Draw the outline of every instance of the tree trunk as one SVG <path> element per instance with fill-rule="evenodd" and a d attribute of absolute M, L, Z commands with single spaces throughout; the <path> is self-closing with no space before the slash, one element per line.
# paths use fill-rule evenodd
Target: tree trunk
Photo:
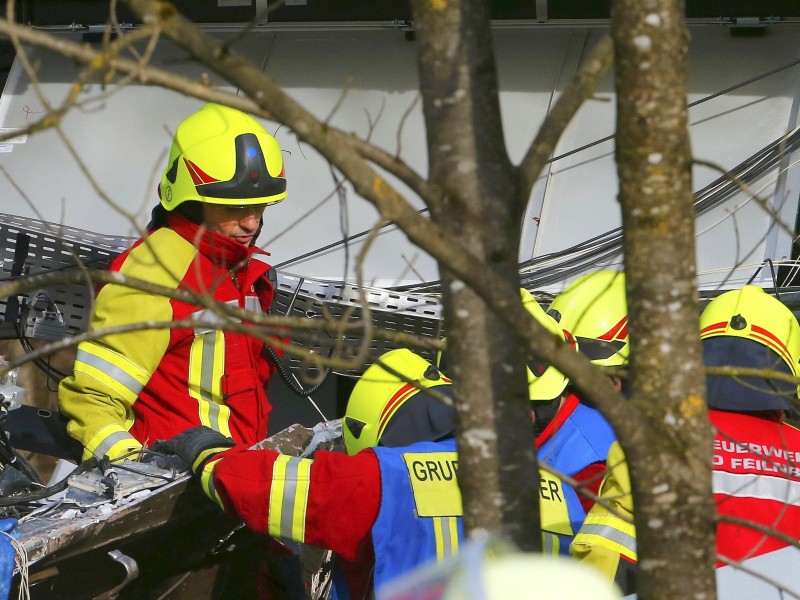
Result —
<path fill-rule="evenodd" d="M 418 65 L 428 139 L 430 180 L 442 188 L 439 200 L 430 204 L 432 219 L 455 239 L 460 239 L 510 285 L 519 286 L 518 264 L 521 217 L 527 198 L 522 199 L 518 175 L 507 156 L 500 115 L 498 90 L 487 3 L 483 0 L 437 3 L 415 0 L 413 7 L 417 31 Z M 538 485 L 526 376 L 521 346 L 508 326 L 471 290 L 441 266 L 448 347 L 455 369 L 451 374 L 455 381 L 459 424 L 458 436 L 460 459 L 459 478 L 464 500 L 464 519 L 468 531 L 483 530 L 504 533 L 523 549 L 538 549 L 541 545 L 539 530 Z"/>
<path fill-rule="evenodd" d="M 696 289 L 693 194 L 691 184 L 691 152 L 688 130 L 686 73 L 687 69 L 688 33 L 684 21 L 684 6 L 682 1 L 616 0 L 612 8 L 612 32 L 616 56 L 617 125 L 616 154 L 622 210 L 631 340 L 632 404 L 644 416 L 642 428 L 630 439 L 620 440 L 627 454 L 633 485 L 640 576 L 638 584 L 640 599 L 714 598 L 715 509 L 711 492 L 712 442 L 704 399 L 704 375 L 698 329 L 699 304 Z"/>

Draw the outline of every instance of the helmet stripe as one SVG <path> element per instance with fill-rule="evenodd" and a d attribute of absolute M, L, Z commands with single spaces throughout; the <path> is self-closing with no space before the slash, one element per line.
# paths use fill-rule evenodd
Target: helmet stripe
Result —
<path fill-rule="evenodd" d="M 598 336 L 598 339 L 608 341 L 615 339 L 625 339 L 628 333 L 627 324 L 628 319 L 626 315 L 606 333 Z"/>
<path fill-rule="evenodd" d="M 564 334 L 566 343 L 567 342 L 571 349 L 576 350 L 578 349 L 578 343 L 576 338 L 570 332 L 566 330 L 562 330 Z"/>
<path fill-rule="evenodd" d="M 762 341 L 766 345 L 776 351 L 784 360 L 789 366 L 793 374 L 796 374 L 796 369 L 788 350 L 781 340 L 767 330 L 756 325 L 752 325 L 751 330 L 750 337 L 758 341 Z"/>
<path fill-rule="evenodd" d="M 711 336 L 711 335 L 724 333 L 724 331 L 727 327 L 729 321 L 724 321 L 709 325 L 702 329 L 700 333 L 701 339 L 705 336 Z"/>
<path fill-rule="evenodd" d="M 379 440 L 386 426 L 393 415 L 405 402 L 408 398 L 418 391 L 416 387 L 410 384 L 406 383 L 394 394 L 384 408 L 379 419 L 377 440 Z"/>
<path fill-rule="evenodd" d="M 202 184 L 211 183 L 218 181 L 201 170 L 197 165 L 185 158 L 184 161 L 193 181 L 194 185 L 198 185 Z"/>

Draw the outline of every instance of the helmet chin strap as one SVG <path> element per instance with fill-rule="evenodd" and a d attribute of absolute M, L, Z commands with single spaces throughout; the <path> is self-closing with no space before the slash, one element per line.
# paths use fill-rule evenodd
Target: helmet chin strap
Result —
<path fill-rule="evenodd" d="M 263 215 L 259 221 L 259 225 L 257 229 L 253 235 L 252 239 L 249 245 L 252 246 L 256 245 L 256 242 L 263 228 L 264 222 Z"/>

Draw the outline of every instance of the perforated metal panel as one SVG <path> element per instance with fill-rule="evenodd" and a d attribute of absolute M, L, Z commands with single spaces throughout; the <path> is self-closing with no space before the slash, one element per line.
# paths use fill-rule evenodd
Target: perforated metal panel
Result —
<path fill-rule="evenodd" d="M 15 253 L 22 236 L 29 236 L 29 250 L 24 258 L 26 274 L 32 274 L 80 268 L 105 269 L 111 260 L 134 242 L 134 238 L 119 236 L 106 236 L 75 228 L 61 227 L 48 222 L 0 214 L 0 252 L 2 279 L 11 278 Z M 278 292 L 272 308 L 277 315 L 321 319 L 324 310 L 334 317 L 346 317 L 351 323 L 363 319 L 358 286 L 343 282 L 314 280 L 287 273 L 278 273 Z M 373 328 L 437 338 L 442 336 L 441 307 L 437 297 L 399 293 L 375 288 L 360 288 L 369 307 Z M 88 328 L 93 294 L 87 286 L 71 285 L 46 290 L 61 311 L 69 333 L 73 335 Z M 333 342 L 327 333 L 311 330 L 295 343 L 326 355 Z M 387 340 L 373 339 L 368 341 L 369 359 L 361 369 L 341 370 L 342 374 L 357 375 L 379 355 L 397 346 Z M 354 351 L 363 342 L 359 335 L 349 335 L 344 342 L 344 348 Z M 288 356 L 289 364 L 295 369 L 301 369 L 301 359 Z M 0 302 L 0 313 L 5 316 L 7 303 L 4 298 Z"/>
<path fill-rule="evenodd" d="M 70 227 L 63 227 L 42 221 L 1 214 L 0 219 L 0 258 L 2 262 L 2 279 L 11 277 L 15 252 L 23 237 L 27 235 L 29 247 L 26 255 L 20 257 L 24 262 L 24 275 L 77 269 L 79 265 L 85 268 L 98 269 L 106 268 L 110 260 L 126 246 L 129 240 L 120 237 L 100 235 Z M 92 294 L 87 286 L 68 285 L 46 290 L 63 315 L 68 331 L 73 334 L 85 330 L 88 324 Z M 4 297 L 0 302 L 0 309 L 5 317 L 7 303 Z"/>
<path fill-rule="evenodd" d="M 440 302 L 435 297 L 404 294 L 373 288 L 361 288 L 344 282 L 320 281 L 289 274 L 278 274 L 278 293 L 272 308 L 279 314 L 296 317 L 322 318 L 323 310 L 335 318 L 346 318 L 350 322 L 362 321 L 363 315 L 360 292 L 364 294 L 370 313 L 373 328 L 400 332 L 422 336 L 440 338 L 443 332 Z M 313 337 L 303 344 L 326 356 L 333 343 L 325 333 L 309 332 Z M 376 357 L 397 346 L 390 341 L 372 338 L 367 341 L 369 349 L 369 365 Z M 364 339 L 356 335 L 349 335 L 344 342 L 345 351 L 354 354 Z M 297 369 L 300 365 L 299 359 L 290 358 L 290 364 Z M 340 373 L 354 375 L 361 370 L 339 370 Z M 435 358 L 420 352 L 430 360 Z"/>

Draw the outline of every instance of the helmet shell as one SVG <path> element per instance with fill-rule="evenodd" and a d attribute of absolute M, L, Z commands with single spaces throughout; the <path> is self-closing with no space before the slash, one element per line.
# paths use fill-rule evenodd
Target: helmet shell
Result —
<path fill-rule="evenodd" d="M 529 397 L 531 401 L 550 401 L 560 396 L 567 386 L 569 379 L 554 367 L 542 361 L 537 361 L 528 365 L 527 370 L 529 389 Z M 520 288 L 521 297 L 524 305 L 533 318 L 564 343 L 568 343 L 577 349 L 577 345 L 574 338 L 570 332 L 566 331 L 549 315 L 545 311 L 527 289 Z M 437 354 L 436 365 L 445 370 L 448 369 L 447 353 L 440 350 Z"/>
<path fill-rule="evenodd" d="M 506 600 L 512 598 L 519 600 L 548 599 L 567 600 L 622 600 L 622 595 L 617 585 L 592 566 L 561 556 L 553 556 L 515 551 L 510 553 L 486 557 L 481 560 L 468 561 L 461 559 L 453 574 L 447 579 L 441 600 L 471 600 L 476 597 L 488 600 Z M 440 572 L 436 582 L 440 587 L 443 576 Z M 423 592 L 413 597 L 425 597 Z"/>
<path fill-rule="evenodd" d="M 622 271 L 600 270 L 582 276 L 574 281 L 552 301 L 547 312 L 565 329 L 575 336 L 580 350 L 595 364 L 602 366 L 621 366 L 627 364 L 630 349 L 628 331 L 627 306 L 625 288 L 625 276 Z"/>
<path fill-rule="evenodd" d="M 746 285 L 741 288 L 725 292 L 709 302 L 700 317 L 700 337 L 703 342 L 705 366 L 735 366 L 781 371 L 797 378 L 800 355 L 800 326 L 791 309 L 756 285 Z M 731 410 L 748 411 L 779 409 L 789 409 L 789 398 L 797 395 L 797 386 L 786 382 L 749 377 L 737 378 L 719 375 L 706 377 L 709 406 Z"/>
<path fill-rule="evenodd" d="M 238 110 L 210 102 L 180 123 L 175 133 L 167 165 L 160 182 L 161 205 L 170 212 L 185 201 L 238 206 L 272 204 L 283 200 L 287 194 L 283 158 L 279 143 L 251 116 Z"/>
<path fill-rule="evenodd" d="M 550 401 L 560 396 L 567 386 L 569 379 L 553 366 L 541 361 L 537 361 L 528 365 L 527 369 L 529 388 L 529 396 L 531 401 Z M 565 331 L 555 319 L 548 315 L 531 294 L 526 289 L 520 288 L 523 304 L 533 318 L 564 343 L 568 343 L 577 349 L 577 346 L 573 337 L 569 332 Z"/>
<path fill-rule="evenodd" d="M 344 442 L 348 453 L 353 454 L 378 444 L 392 417 L 410 400 L 419 394 L 425 396 L 424 391 L 435 387 L 452 385 L 452 381 L 441 374 L 437 368 L 420 356 L 405 348 L 400 348 L 385 353 L 365 371 L 352 390 L 342 422 Z"/>

